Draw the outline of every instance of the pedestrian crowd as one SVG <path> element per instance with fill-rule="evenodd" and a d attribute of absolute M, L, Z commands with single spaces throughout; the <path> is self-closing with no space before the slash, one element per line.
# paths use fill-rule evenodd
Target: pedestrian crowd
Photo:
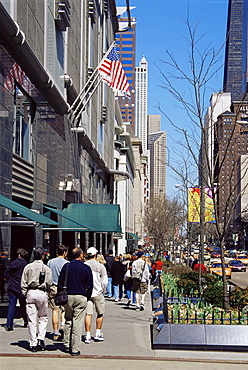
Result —
<path fill-rule="evenodd" d="M 100 255 L 95 247 L 89 247 L 86 255 L 80 247 L 75 247 L 72 252 L 72 260 L 68 262 L 68 247 L 61 245 L 58 249 L 57 257 L 50 259 L 45 265 L 45 250 L 39 246 L 33 249 L 33 262 L 27 263 L 28 252 L 20 247 L 17 251 L 17 258 L 9 264 L 4 275 L 4 281 L 8 283 L 7 291 L 9 302 L 5 331 L 14 331 L 13 325 L 17 301 L 19 300 L 21 314 L 24 323 L 24 327 L 28 327 L 29 351 L 34 352 L 46 350 L 45 340 L 47 329 L 49 313 L 48 307 L 52 310 L 51 317 L 53 329 L 53 341 L 63 341 L 65 353 L 69 353 L 73 356 L 79 356 L 83 329 L 85 329 L 84 341 L 87 345 L 93 340 L 97 342 L 104 341 L 102 329 L 105 307 L 105 298 L 112 299 L 115 303 L 125 299 L 124 303 L 129 307 L 133 305 L 136 311 L 144 310 L 145 297 L 149 290 L 150 283 L 162 268 L 162 262 L 160 258 L 156 261 L 151 258 L 150 254 L 140 249 L 131 254 L 113 256 L 113 249 L 106 256 Z M 92 318 L 94 312 L 96 313 L 95 332 L 94 338 L 91 334 Z M 66 291 L 67 295 L 66 303 L 60 304 L 57 297 Z"/>

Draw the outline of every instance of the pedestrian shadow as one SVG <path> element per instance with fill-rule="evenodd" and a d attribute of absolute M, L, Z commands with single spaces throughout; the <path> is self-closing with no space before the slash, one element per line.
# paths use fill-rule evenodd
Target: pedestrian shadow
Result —
<path fill-rule="evenodd" d="M 44 351 L 38 351 L 38 353 L 48 353 L 46 352 L 61 350 L 59 351 L 64 352 L 64 348 L 63 343 L 55 342 L 57 343 L 50 344 L 46 344 L 46 350 Z M 17 346 L 26 350 L 30 351 L 29 342 L 25 340 L 18 340 L 20 341 L 10 343 L 11 346 Z"/>
<path fill-rule="evenodd" d="M 134 306 L 130 306 L 129 304 L 129 306 L 123 303 L 124 304 L 121 304 L 119 305 L 121 309 L 127 310 L 131 310 L 132 311 L 136 309 L 136 307 Z"/>
<path fill-rule="evenodd" d="M 46 336 L 44 336 L 48 339 L 53 341 L 53 334 L 54 336 L 53 332 L 46 332 Z M 53 343 L 62 343 L 63 341 L 61 337 L 62 336 L 58 336 L 61 338 Z"/>
<path fill-rule="evenodd" d="M 29 350 L 29 342 L 25 340 L 18 340 L 20 341 L 10 343 L 11 346 L 17 346 L 24 349 Z"/>

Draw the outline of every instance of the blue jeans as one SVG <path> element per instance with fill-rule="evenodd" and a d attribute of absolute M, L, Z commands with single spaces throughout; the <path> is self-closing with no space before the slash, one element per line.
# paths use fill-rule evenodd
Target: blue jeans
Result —
<path fill-rule="evenodd" d="M 11 327 L 13 326 L 13 324 L 15 313 L 17 301 L 17 299 L 19 299 L 21 315 L 24 321 L 24 323 L 27 323 L 28 321 L 26 311 L 26 298 L 20 294 L 17 294 L 11 293 L 9 291 L 8 295 L 9 301 L 7 317 L 7 321 L 6 326 Z"/>
<path fill-rule="evenodd" d="M 132 303 L 135 304 L 136 304 L 136 293 L 133 293 L 132 298 Z"/>
<path fill-rule="evenodd" d="M 131 298 L 131 290 L 126 290 L 126 294 L 129 301 Z"/>
<path fill-rule="evenodd" d="M 114 298 L 117 299 L 121 299 L 123 295 L 122 282 L 121 284 L 115 285 L 113 285 L 114 293 Z"/>
<path fill-rule="evenodd" d="M 107 293 L 109 297 L 112 297 L 112 277 L 108 277 L 108 283 L 106 289 Z"/>
<path fill-rule="evenodd" d="M 132 299 L 131 298 L 132 286 L 132 280 L 131 278 L 127 280 L 124 285 L 125 285 L 125 289 L 128 300 Z"/>

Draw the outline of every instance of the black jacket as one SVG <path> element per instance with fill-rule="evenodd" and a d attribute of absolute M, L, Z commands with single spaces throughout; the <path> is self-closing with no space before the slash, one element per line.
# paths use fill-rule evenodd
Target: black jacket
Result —
<path fill-rule="evenodd" d="M 110 273 L 113 264 L 115 261 L 113 255 L 109 256 L 106 256 L 104 257 L 106 262 L 106 265 L 105 266 L 107 271 L 108 277 L 111 277 L 111 271 Z"/>
<path fill-rule="evenodd" d="M 23 271 L 24 268 L 27 264 L 26 260 L 20 257 L 10 263 L 10 264 L 7 268 L 5 274 L 5 278 L 8 279 L 8 286 L 7 291 L 11 293 L 17 294 L 21 294 L 21 279 Z"/>
<path fill-rule="evenodd" d="M 113 285 L 117 285 L 122 283 L 123 282 L 124 274 L 126 269 L 122 262 L 118 261 L 114 261 L 114 262 L 111 268 L 112 283 Z"/>

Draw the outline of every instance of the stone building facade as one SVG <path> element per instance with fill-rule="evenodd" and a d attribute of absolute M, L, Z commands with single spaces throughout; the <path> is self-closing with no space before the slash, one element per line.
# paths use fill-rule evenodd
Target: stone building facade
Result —
<path fill-rule="evenodd" d="M 34 246 L 43 245 L 51 256 L 55 255 L 57 244 L 64 243 L 72 248 L 79 243 L 85 251 L 87 245 L 94 245 L 104 253 L 113 243 L 113 237 L 120 227 L 118 206 L 116 209 L 116 219 L 111 228 L 97 223 L 84 228 L 85 220 L 74 220 L 70 204 L 95 204 L 112 205 L 114 196 L 114 146 L 115 122 L 121 120 L 116 114 L 114 93 L 108 86 L 97 80 L 90 86 L 91 76 L 97 75 L 97 66 L 114 40 L 118 27 L 115 0 L 22 0 L 3 0 L 0 5 L 1 28 L 0 33 L 0 148 L 1 152 L 0 191 L 1 196 L 0 219 L 0 250 L 9 258 L 13 258 L 18 247 L 24 247 L 31 253 Z M 70 221 L 74 225 L 66 228 L 66 221 Z"/>

